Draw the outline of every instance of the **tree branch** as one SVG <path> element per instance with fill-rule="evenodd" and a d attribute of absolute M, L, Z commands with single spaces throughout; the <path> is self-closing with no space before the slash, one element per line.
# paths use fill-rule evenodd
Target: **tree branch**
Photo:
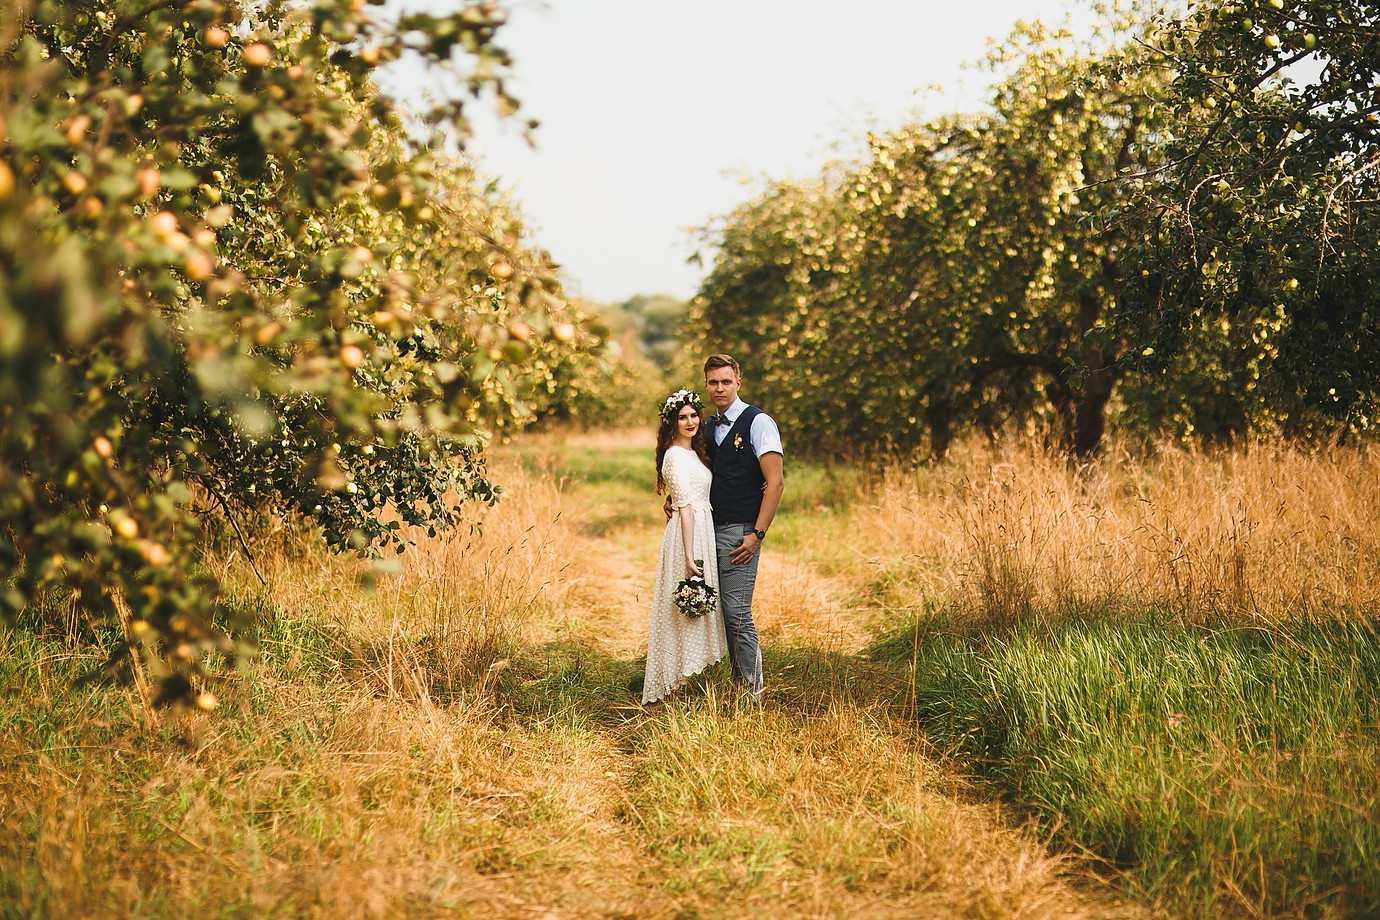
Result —
<path fill-rule="evenodd" d="M 114 25 L 102 50 L 103 55 L 108 55 L 113 49 L 120 35 L 147 16 L 161 9 L 174 9 L 182 5 L 181 0 L 157 0 L 143 8 L 120 18 Z"/>
<path fill-rule="evenodd" d="M 1039 353 L 1007 353 L 977 364 L 975 368 L 976 376 L 982 378 L 999 371 L 1024 368 L 1044 371 L 1052 376 L 1062 385 L 1066 384 L 1068 374 L 1065 364 L 1052 356 Z"/>
<path fill-rule="evenodd" d="M 249 548 L 235 517 L 226 499 L 210 482 L 208 477 L 197 477 L 221 506 L 234 531 L 243 550 L 256 576 L 263 586 L 267 587 L 267 582 L 258 569 L 252 552 Z"/>

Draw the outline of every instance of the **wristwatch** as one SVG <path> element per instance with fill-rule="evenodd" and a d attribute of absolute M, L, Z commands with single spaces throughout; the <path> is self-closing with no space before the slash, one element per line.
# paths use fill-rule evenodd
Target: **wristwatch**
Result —
<path fill-rule="evenodd" d="M 766 535 L 766 531 L 764 530 L 751 529 L 750 532 L 756 535 L 759 540 L 764 540 Z"/>

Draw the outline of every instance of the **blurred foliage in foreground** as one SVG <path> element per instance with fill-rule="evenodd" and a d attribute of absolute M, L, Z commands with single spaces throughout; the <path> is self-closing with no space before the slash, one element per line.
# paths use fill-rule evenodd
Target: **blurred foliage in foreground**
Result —
<path fill-rule="evenodd" d="M 749 367 L 786 428 L 832 432 L 808 448 L 822 454 L 927 452 L 938 458 L 962 431 L 1044 430 L 1077 457 L 1096 453 L 1109 420 L 1133 431 L 1225 439 L 1251 432 L 1311 433 L 1367 430 L 1380 410 L 1380 305 L 1378 301 L 1380 57 L 1376 52 L 1377 7 L 1357 0 L 1213 1 L 1174 15 L 1138 8 L 1110 19 L 1088 43 L 1026 23 L 990 59 L 1002 74 L 983 113 L 946 116 L 869 138 L 870 155 L 808 181 L 779 181 L 723 219 L 709 236 L 719 255 L 691 310 L 703 323 L 702 350 L 750 354 Z"/>
<path fill-rule="evenodd" d="M 447 100 L 428 116 L 437 136 L 419 144 L 369 78 L 374 66 L 409 55 L 457 71 L 471 95 L 491 94 L 502 111 L 516 108 L 501 79 L 509 59 L 493 42 L 504 15 L 494 3 L 469 3 L 448 16 L 406 15 L 385 26 L 358 0 L 247 4 L 227 0 L 44 2 L 9 4 L 0 17 L 0 414 L 0 609 L 11 619 L 31 605 L 76 611 L 76 622 L 123 624 L 112 663 L 132 655 L 152 672 L 151 699 L 216 705 L 198 679 L 235 655 L 216 582 L 197 566 L 208 532 L 267 511 L 296 515 L 318 526 L 331 545 L 366 552 L 405 548 L 404 523 L 440 530 L 461 522 L 465 501 L 494 501 L 497 491 L 485 476 L 480 432 L 530 418 L 532 395 L 554 393 L 561 369 L 600 344 L 565 305 L 551 264 L 521 244 L 522 226 L 491 188 L 478 182 L 463 157 L 441 155 L 445 126 L 457 124 L 463 100 Z"/>

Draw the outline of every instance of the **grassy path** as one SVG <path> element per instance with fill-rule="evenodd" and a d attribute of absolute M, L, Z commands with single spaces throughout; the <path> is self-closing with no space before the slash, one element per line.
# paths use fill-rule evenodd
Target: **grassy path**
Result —
<path fill-rule="evenodd" d="M 0 917 L 337 917 L 672 918 L 1120 917 L 1142 915 L 1057 858 L 999 807 L 983 803 L 932 759 L 905 713 L 907 675 L 866 652 L 877 613 L 863 608 L 850 574 L 820 564 L 815 528 L 824 487 L 790 493 L 764 558 L 757 607 L 770 693 L 761 711 L 739 708 L 720 666 L 678 700 L 645 713 L 627 690 L 645 643 L 645 610 L 663 523 L 647 484 L 650 447 L 636 437 L 525 441 L 494 459 L 510 493 L 477 534 L 425 539 L 372 594 L 354 588 L 363 563 L 317 551 L 288 533 L 261 535 L 257 549 L 266 590 L 233 558 L 223 562 L 241 605 L 259 612 L 261 658 L 239 681 L 221 686 L 222 709 L 214 718 L 143 727 L 122 688 L 72 688 L 73 678 L 93 663 L 55 640 L 14 630 L 0 639 Z"/>
<path fill-rule="evenodd" d="M 570 503 L 561 508 L 579 545 L 562 591 L 561 614 L 534 629 L 529 642 L 548 651 L 547 673 L 533 682 L 566 681 L 550 653 L 578 656 L 580 646 L 610 656 L 600 669 L 584 662 L 578 691 L 566 685 L 567 701 L 582 695 L 573 720 L 609 745 L 582 767 L 597 787 L 597 774 L 611 781 L 589 807 L 606 818 L 587 827 L 599 835 L 597 849 L 617 858 L 597 873 L 607 879 L 632 872 L 647 916 L 992 917 L 1137 916 L 1096 884 L 1071 885 L 1065 867 L 992 805 L 976 804 L 961 785 L 929 759 L 901 713 L 906 691 L 902 681 L 865 655 L 873 612 L 857 608 L 861 587 L 810 562 L 795 536 L 811 522 L 800 501 L 788 503 L 776 529 L 782 536 L 764 554 L 755 606 L 768 672 L 769 700 L 760 712 L 744 711 L 734 702 L 723 663 L 682 698 L 646 714 L 618 684 L 640 670 L 635 658 L 645 651 L 645 621 L 663 522 L 645 484 L 650 446 L 642 436 L 600 436 L 536 448 L 521 455 L 528 468 L 556 475 Z M 550 694 L 523 694 L 530 719 L 561 712 Z"/>
<path fill-rule="evenodd" d="M 594 688 L 588 713 L 622 712 L 600 732 L 616 740 L 616 775 L 634 821 L 626 847 L 672 890 L 691 893 L 674 909 L 716 916 L 748 915 L 731 902 L 708 910 L 703 892 L 760 900 L 767 910 L 818 916 L 907 915 L 1079 916 L 1135 914 L 1094 887 L 1072 888 L 1042 849 L 925 756 L 928 741 L 957 756 L 956 766 L 1035 812 L 1069 844 L 1088 848 L 1127 868 L 1129 883 L 1174 916 L 1373 916 L 1376 902 L 1376 645 L 1373 619 L 1340 603 L 1319 620 L 1297 615 L 1263 629 L 1260 613 L 1193 626 L 1212 609 L 1201 586 L 1178 601 L 1188 615 L 1177 620 L 1150 602 L 1166 590 L 1155 521 L 1178 518 L 1205 532 L 1196 546 L 1227 546 L 1239 519 L 1229 512 L 1218 534 L 1204 497 L 1166 490 L 1180 505 L 1139 509 L 1144 491 L 1071 485 L 1064 470 L 1017 490 L 1010 463 L 988 461 L 928 483 L 920 472 L 879 485 L 837 481 L 819 469 L 797 468 L 765 553 L 755 607 L 767 670 L 768 701 L 761 713 L 743 713 L 720 699 L 728 685 L 722 669 L 665 710 L 643 715 L 619 697 L 617 678 Z M 564 598 L 565 617 L 588 624 L 590 642 L 614 650 L 617 675 L 635 673 L 662 519 L 645 487 L 650 443 L 598 436 L 548 447 L 587 565 L 583 589 Z M 1297 513 L 1298 497 L 1270 492 L 1291 456 L 1232 477 L 1233 490 L 1259 489 L 1276 519 Z M 1358 529 L 1345 519 L 1308 534 L 1315 547 L 1350 546 Z M 1138 591 L 1097 596 L 1127 557 L 1136 557 Z M 1261 541 L 1252 568 L 1278 572 L 1272 541 Z M 1171 464 L 1145 481 L 1199 480 Z M 1267 575 L 1248 594 L 1267 600 L 1277 581 Z M 1324 484 L 1336 471 L 1321 463 L 1313 476 Z M 1216 572 L 1209 552 L 1194 571 Z"/>

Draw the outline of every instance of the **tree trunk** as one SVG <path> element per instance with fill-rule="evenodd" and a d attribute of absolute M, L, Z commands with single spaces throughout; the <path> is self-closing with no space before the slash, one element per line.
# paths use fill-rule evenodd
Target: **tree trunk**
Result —
<path fill-rule="evenodd" d="M 1057 413 L 1060 423 L 1060 447 L 1065 450 L 1071 450 L 1074 442 L 1077 415 L 1074 397 L 1071 389 L 1063 379 L 1057 378 L 1045 384 L 1044 390 L 1045 396 Z"/>
<path fill-rule="evenodd" d="M 930 432 L 930 440 L 931 462 L 942 462 L 945 458 L 952 439 L 952 413 L 946 404 L 930 405 L 925 411 L 925 420 Z"/>
<path fill-rule="evenodd" d="M 1088 357 L 1088 377 L 1073 425 L 1071 452 L 1076 458 L 1085 459 L 1097 454 L 1105 428 L 1105 410 L 1111 396 L 1116 380 L 1116 370 L 1106 362 L 1101 347 L 1092 347 Z"/>
<path fill-rule="evenodd" d="M 1085 364 L 1087 376 L 1083 394 L 1072 423 L 1069 447 L 1071 454 L 1078 459 L 1088 459 L 1098 452 L 1105 429 L 1105 411 L 1119 376 L 1114 355 L 1109 358 L 1099 343 L 1088 348 Z M 1095 329 L 1102 312 L 1102 303 L 1092 290 L 1084 288 L 1078 292 L 1079 318 L 1079 333 L 1085 339 Z M 1140 126 L 1140 115 L 1134 114 L 1126 126 L 1110 177 L 1120 175 L 1129 165 Z M 1101 283 L 1104 290 L 1110 292 L 1117 290 L 1120 279 L 1119 263 L 1111 253 L 1110 230 L 1103 237 L 1109 248 L 1100 256 Z M 1082 165 L 1085 175 L 1090 179 L 1096 172 L 1090 147 L 1085 143 L 1082 155 Z"/>

